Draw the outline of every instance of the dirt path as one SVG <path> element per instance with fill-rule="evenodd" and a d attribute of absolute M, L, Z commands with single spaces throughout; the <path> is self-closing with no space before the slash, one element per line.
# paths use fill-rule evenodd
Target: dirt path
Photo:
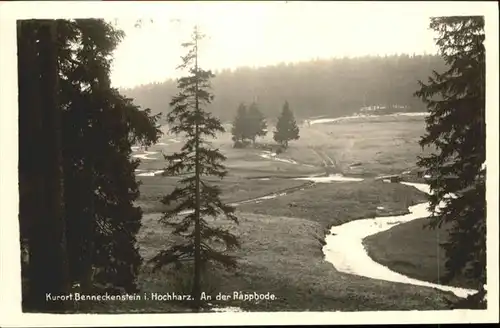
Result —
<path fill-rule="evenodd" d="M 308 148 L 317 156 L 320 161 L 322 161 L 324 167 L 326 168 L 328 165 L 328 164 L 321 154 L 313 147 Z"/>
<path fill-rule="evenodd" d="M 243 200 L 237 201 L 229 204 L 229 205 L 234 206 L 251 203 L 258 202 L 265 200 L 272 199 L 278 197 L 285 196 L 295 192 L 305 190 L 303 189 L 309 188 L 317 184 L 313 181 L 309 181 L 305 183 L 298 186 L 290 187 L 291 188 L 286 188 L 270 193 L 266 194 L 262 196 Z"/>
<path fill-rule="evenodd" d="M 343 171 L 335 158 L 336 157 L 340 156 L 340 154 L 336 154 L 336 156 L 332 158 L 332 156 L 328 154 L 320 147 L 309 144 L 307 146 L 317 157 L 323 164 L 323 166 L 328 173 L 332 173 L 329 171 L 336 171 L 340 173 Z M 330 139 L 332 136 L 327 133 L 323 132 L 319 130 L 313 126 L 303 125 L 302 128 L 301 133 L 314 135 L 314 138 L 323 139 Z"/>

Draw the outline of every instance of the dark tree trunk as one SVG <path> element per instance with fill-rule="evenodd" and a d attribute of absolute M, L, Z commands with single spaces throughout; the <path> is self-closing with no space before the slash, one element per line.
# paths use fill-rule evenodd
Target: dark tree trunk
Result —
<path fill-rule="evenodd" d="M 23 310 L 32 310 L 33 302 L 30 291 L 30 281 L 33 276 L 30 271 L 30 264 L 33 258 L 30 236 L 34 233 L 33 222 L 42 210 L 43 203 L 40 198 L 43 173 L 36 160 L 42 156 L 42 150 L 37 143 L 39 141 L 38 137 L 41 133 L 42 124 L 40 106 L 40 96 L 38 80 L 39 72 L 37 64 L 36 30 L 32 21 L 18 21 L 18 80 L 19 92 L 18 96 L 19 108 L 19 197 L 19 216 L 21 241 L 27 242 L 28 258 L 28 263 L 22 266 L 23 286 Z"/>
<path fill-rule="evenodd" d="M 95 247 L 95 226 L 96 222 L 95 209 L 95 174 L 93 168 L 93 160 L 89 157 L 90 163 L 86 164 L 86 171 L 88 185 L 86 187 L 88 191 L 87 195 L 88 199 L 86 201 L 88 205 L 88 211 L 84 217 L 83 228 L 83 247 L 84 245 L 83 254 L 83 263 L 80 281 L 82 289 L 85 293 L 92 294 L 93 292 L 94 255 Z"/>
<path fill-rule="evenodd" d="M 57 103 L 58 95 L 58 72 L 56 34 L 56 21 L 44 21 L 39 27 L 39 58 L 38 65 L 41 71 L 39 85 L 41 100 L 40 104 L 41 126 L 38 137 L 38 149 L 41 150 L 37 159 L 40 169 L 38 178 L 40 182 L 36 184 L 38 199 L 38 204 L 39 211 L 34 218 L 30 238 L 30 295 L 33 310 L 47 312 L 60 312 L 65 310 L 67 304 L 61 301 L 53 301 L 46 299 L 50 296 L 66 294 L 69 288 L 68 283 L 63 194 L 61 139 L 61 110 Z"/>
<path fill-rule="evenodd" d="M 92 147 L 93 148 L 95 144 L 95 137 L 94 122 L 91 121 L 91 117 L 87 116 L 92 127 L 86 129 L 85 141 L 86 155 L 84 172 L 84 176 L 86 176 L 86 197 L 85 202 L 87 205 L 87 212 L 82 223 L 83 241 L 83 252 L 82 270 L 80 273 L 80 282 L 83 292 L 91 294 L 93 291 L 94 256 L 95 246 L 96 220 L 95 199 L 96 181 L 95 164 L 95 160 Z M 96 92 L 98 87 L 97 83 L 91 83 L 92 94 Z"/>

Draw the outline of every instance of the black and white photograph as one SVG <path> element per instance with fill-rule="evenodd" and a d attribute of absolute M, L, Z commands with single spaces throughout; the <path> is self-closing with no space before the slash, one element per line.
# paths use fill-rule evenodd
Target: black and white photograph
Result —
<path fill-rule="evenodd" d="M 469 2 L 163 1 L 0 2 L 1 211 L 1 326 L 101 324 L 150 325 L 260 324 L 441 323 L 498 322 L 498 6 L 495 2 Z"/>

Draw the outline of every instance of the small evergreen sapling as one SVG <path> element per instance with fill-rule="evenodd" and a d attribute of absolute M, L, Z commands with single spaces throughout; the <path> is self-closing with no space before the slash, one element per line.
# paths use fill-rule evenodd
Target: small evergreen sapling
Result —
<path fill-rule="evenodd" d="M 186 141 L 180 151 L 164 157 L 169 163 L 166 169 L 167 174 L 176 175 L 187 173 L 186 177 L 182 178 L 173 192 L 163 198 L 163 203 L 167 205 L 174 204 L 173 208 L 165 212 L 161 221 L 174 229 L 173 233 L 182 240 L 171 247 L 160 252 L 151 260 L 155 265 L 155 270 L 171 263 L 180 265 L 184 262 L 194 262 L 192 290 L 192 307 L 196 312 L 202 307 L 201 296 L 202 289 L 201 282 L 202 275 L 209 262 L 219 263 L 228 268 L 235 268 L 237 259 L 226 252 L 240 246 L 237 237 L 222 228 L 210 226 L 206 218 L 224 216 L 236 223 L 238 222 L 233 207 L 222 203 L 220 197 L 221 191 L 219 187 L 209 184 L 204 176 L 215 176 L 222 179 L 227 173 L 223 163 L 225 156 L 217 149 L 212 149 L 205 137 L 215 138 L 218 132 L 225 132 L 221 122 L 210 113 L 204 110 L 203 106 L 210 103 L 214 96 L 209 92 L 210 80 L 214 75 L 209 71 L 202 70 L 198 64 L 198 46 L 203 37 L 195 26 L 190 42 L 181 45 L 189 50 L 182 58 L 183 63 L 178 68 L 188 69 L 188 75 L 178 80 L 179 93 L 171 100 L 172 109 L 167 116 L 167 120 L 174 134 L 183 135 Z M 213 246 L 217 241 L 225 246 L 225 250 L 219 251 Z"/>

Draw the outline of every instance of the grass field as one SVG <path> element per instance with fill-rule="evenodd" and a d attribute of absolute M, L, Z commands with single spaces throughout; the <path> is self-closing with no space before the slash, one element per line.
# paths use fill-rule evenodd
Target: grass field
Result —
<path fill-rule="evenodd" d="M 262 157 L 263 149 L 271 151 L 274 144 L 271 133 L 259 141 L 258 147 L 246 149 L 234 149 L 228 132 L 211 142 L 227 156 L 228 177 L 216 183 L 222 187 L 224 202 L 234 202 L 258 197 L 292 188 L 293 192 L 281 197 L 237 206 L 240 225 L 232 225 L 223 220 L 215 220 L 214 224 L 224 225 L 240 238 L 243 246 L 233 254 L 238 257 L 238 267 L 235 272 L 227 272 L 216 267 L 212 268 L 204 285 L 208 294 L 242 292 L 274 293 L 278 299 L 274 301 L 244 302 L 236 300 L 224 302 L 223 306 L 238 306 L 245 310 L 274 311 L 330 311 L 446 309 L 445 299 L 454 299 L 453 295 L 426 288 L 375 280 L 337 272 L 332 265 L 324 261 L 322 250 L 327 227 L 366 217 L 406 213 L 409 206 L 426 200 L 425 195 L 407 186 L 376 181 L 373 177 L 410 170 L 414 167 L 417 155 L 422 154 L 417 142 L 424 129 L 423 118 L 407 118 L 381 119 L 321 124 L 301 128 L 301 139 L 293 142 L 285 153 L 278 155 L 281 161 Z M 169 229 L 158 222 L 162 211 L 161 197 L 173 189 L 178 181 L 175 177 L 139 177 L 142 183 L 140 187 L 141 195 L 137 202 L 144 211 L 143 226 L 138 236 L 138 244 L 142 255 L 147 259 L 174 241 Z M 167 267 L 154 274 L 146 264 L 138 277 L 142 291 L 162 293 L 187 290 L 186 284 L 192 275 L 188 267 L 180 271 Z M 363 182 L 333 182 L 300 189 L 310 182 L 290 178 L 321 174 L 325 172 L 366 177 Z M 110 311 L 165 312 L 180 311 L 179 303 L 144 301 L 127 308 L 114 309 Z M 148 151 L 174 152 L 183 144 L 171 140 L 172 136 L 165 136 L 161 144 L 151 147 Z M 139 168 L 145 170 L 162 169 L 165 164 L 159 153 L 150 155 L 156 159 L 142 160 Z M 390 244 L 386 247 L 399 248 L 399 244 Z"/>
<path fill-rule="evenodd" d="M 324 171 L 325 166 L 332 168 L 335 172 L 351 175 L 374 176 L 388 174 L 397 174 L 415 167 L 417 156 L 423 154 L 422 150 L 418 144 L 418 140 L 424 131 L 424 119 L 420 117 L 396 117 L 379 119 L 375 118 L 319 124 L 300 127 L 300 139 L 290 143 L 289 149 L 278 157 L 293 160 L 299 164 L 290 164 L 281 162 L 264 160 L 260 156 L 263 150 L 254 148 L 244 149 L 233 149 L 230 132 L 220 134 L 216 139 L 212 140 L 213 145 L 222 150 L 227 158 L 226 164 L 230 170 L 230 174 L 239 176 L 292 175 L 310 174 Z M 161 151 L 168 153 L 178 150 L 182 144 L 171 142 L 172 136 L 166 135 L 162 140 L 167 146 L 160 145 L 151 147 L 149 151 Z M 156 160 L 143 160 L 140 169 L 161 169 L 165 165 L 160 154 L 155 154 Z M 258 143 L 270 147 L 275 147 L 275 143 L 272 139 L 272 131 L 267 136 L 258 139 Z"/>
<path fill-rule="evenodd" d="M 375 235 L 366 238 L 364 242 L 370 256 L 376 261 L 390 268 L 395 271 L 417 279 L 437 283 L 442 283 L 442 279 L 445 273 L 445 253 L 443 248 L 438 245 L 448 240 L 450 225 L 445 225 L 440 228 L 433 229 L 429 229 L 425 227 L 429 220 L 424 218 L 400 225 Z M 478 284 L 459 277 L 448 284 L 450 285 L 467 288 L 477 289 Z M 398 247 L 393 247 L 393 245 L 398 245 Z"/>
<path fill-rule="evenodd" d="M 315 124 L 309 127 L 301 127 L 299 140 L 291 143 L 291 147 L 287 152 L 292 158 L 298 161 L 313 164 L 332 163 L 342 173 L 346 175 L 358 174 L 372 176 L 383 174 L 396 174 L 415 166 L 416 156 L 423 153 L 417 142 L 424 130 L 424 122 L 422 117 L 407 117 L 403 118 L 366 119 L 320 124 Z M 270 133 L 267 138 L 267 142 L 272 142 Z"/>
<path fill-rule="evenodd" d="M 287 217 L 275 217 L 246 213 L 239 213 L 240 223 L 237 227 L 221 220 L 217 224 L 226 225 L 234 233 L 240 236 L 242 247 L 235 253 L 238 257 L 238 268 L 233 272 L 227 272 L 218 268 L 212 268 L 204 290 L 215 298 L 216 293 L 231 294 L 235 291 L 241 291 L 247 293 L 272 293 L 278 298 L 273 301 L 249 302 L 234 300 L 223 302 L 212 301 L 213 305 L 228 306 L 237 306 L 248 311 L 354 311 L 377 310 L 434 310 L 446 308 L 445 299 L 453 299 L 453 296 L 430 289 L 369 279 L 337 272 L 332 265 L 324 261 L 321 249 L 325 229 L 318 223 L 304 219 Z M 141 273 L 140 280 L 142 292 L 149 293 L 187 292 L 186 281 L 191 277 L 189 268 L 179 271 L 173 268 L 166 268 L 154 273 L 146 266 Z M 139 237 L 142 255 L 147 259 L 154 255 L 157 250 L 167 246 L 170 242 L 166 229 L 157 224 L 158 214 L 145 215 L 145 227 Z M 133 311 L 148 312 L 165 312 L 180 311 L 180 305 L 175 302 L 163 302 L 145 301 L 140 304 L 134 303 Z M 126 312 L 130 310 L 120 307 L 119 311 Z"/>
<path fill-rule="evenodd" d="M 285 197 L 280 197 L 256 204 L 245 204 L 238 207 L 242 211 L 273 216 L 301 218 L 320 223 L 324 228 L 345 223 L 352 220 L 375 216 L 404 214 L 408 212 L 408 206 L 425 201 L 425 195 L 413 188 L 398 184 L 392 184 L 369 180 L 360 182 L 347 182 L 319 184 L 314 187 L 295 192 Z M 381 211 L 378 207 L 384 207 Z"/>
<path fill-rule="evenodd" d="M 218 179 L 213 179 L 213 184 L 218 186 L 222 189 L 222 193 L 221 197 L 225 202 L 230 203 L 251 199 L 296 187 L 308 185 L 307 181 L 287 179 L 257 180 L 253 179 L 241 178 L 231 176 L 222 180 Z M 161 177 L 140 177 L 142 184 L 140 187 L 141 195 L 137 204 L 142 208 L 144 213 L 158 212 L 165 208 L 161 201 L 162 197 L 173 191 L 179 178 Z"/>

